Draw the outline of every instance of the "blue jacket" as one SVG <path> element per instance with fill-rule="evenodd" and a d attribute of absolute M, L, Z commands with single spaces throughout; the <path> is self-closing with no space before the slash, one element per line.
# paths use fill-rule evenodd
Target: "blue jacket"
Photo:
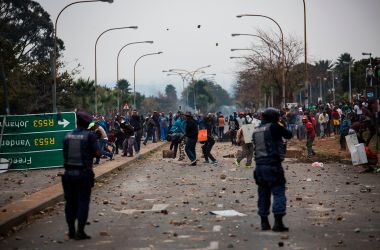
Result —
<path fill-rule="evenodd" d="M 181 119 L 177 119 L 173 124 L 170 130 L 171 133 L 180 133 L 184 134 L 185 130 L 185 122 L 187 122 Z"/>
<path fill-rule="evenodd" d="M 350 127 L 350 125 L 348 119 L 343 119 L 340 127 L 340 134 L 345 135 L 347 135 L 349 131 Z"/>

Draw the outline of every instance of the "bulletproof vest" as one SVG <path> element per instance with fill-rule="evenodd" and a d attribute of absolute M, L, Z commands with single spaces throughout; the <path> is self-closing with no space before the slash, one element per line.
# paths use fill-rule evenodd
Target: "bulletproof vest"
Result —
<path fill-rule="evenodd" d="M 76 132 L 71 132 L 67 133 L 65 137 L 66 145 L 68 147 L 67 152 L 65 156 L 65 166 L 67 165 L 71 167 L 82 168 L 90 167 L 91 166 L 86 166 L 88 161 L 87 157 L 88 141 L 89 131 L 83 130 L 84 131 Z"/>
<path fill-rule="evenodd" d="M 285 157 L 285 145 L 281 138 L 279 141 L 275 141 L 272 136 L 270 129 L 271 123 L 267 123 L 255 129 L 253 136 L 253 141 L 255 148 L 255 159 L 256 163 L 261 164 L 274 164 L 279 163 L 283 161 Z"/>

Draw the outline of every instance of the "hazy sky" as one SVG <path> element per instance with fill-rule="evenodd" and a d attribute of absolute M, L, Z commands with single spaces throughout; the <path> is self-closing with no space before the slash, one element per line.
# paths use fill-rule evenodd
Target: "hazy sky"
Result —
<path fill-rule="evenodd" d="M 235 73 L 239 68 L 237 61 L 231 60 L 229 56 L 242 56 L 244 52 L 231 52 L 230 48 L 246 48 L 258 40 L 253 37 L 231 37 L 231 33 L 255 33 L 257 28 L 277 32 L 279 28 L 269 20 L 257 17 L 235 18 L 239 14 L 260 14 L 270 16 L 280 24 L 285 35 L 293 35 L 303 42 L 303 7 L 302 0 L 115 0 L 112 4 L 100 2 L 76 4 L 65 10 L 58 20 L 58 36 L 65 42 L 64 61 L 72 68 L 78 63 L 82 64 L 81 77 L 94 79 L 94 47 L 96 39 L 100 33 L 109 28 L 137 25 L 137 30 L 127 29 L 109 32 L 100 38 L 97 49 L 98 69 L 98 84 L 114 86 L 116 79 L 116 63 L 117 53 L 124 44 L 152 39 L 155 44 L 139 44 L 126 47 L 119 58 L 120 78 L 126 78 L 133 84 L 133 66 L 138 57 L 144 54 L 160 51 L 164 54 L 145 57 L 138 62 L 136 70 L 136 91 L 149 95 L 163 91 L 166 84 L 172 84 L 182 92 L 182 80 L 175 76 L 168 76 L 161 71 L 173 68 L 182 68 L 190 71 L 203 66 L 211 64 L 211 68 L 207 69 L 207 73 L 216 73 L 215 81 L 229 91 L 236 80 Z M 371 52 L 375 56 L 380 56 L 380 14 L 380 0 L 306 0 L 307 8 L 308 47 L 309 63 L 319 60 L 335 59 L 344 52 L 348 52 L 357 60 L 363 58 L 361 52 Z M 52 20 L 56 18 L 59 11 L 73 0 L 37 0 L 51 16 Z"/>

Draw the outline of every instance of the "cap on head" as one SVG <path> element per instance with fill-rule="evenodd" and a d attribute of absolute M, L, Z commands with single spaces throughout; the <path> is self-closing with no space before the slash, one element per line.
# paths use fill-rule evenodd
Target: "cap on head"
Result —
<path fill-rule="evenodd" d="M 77 113 L 76 111 L 77 123 L 80 125 L 86 128 L 88 127 L 88 126 L 92 121 L 92 117 L 85 112 L 81 111 L 78 111 Z"/>

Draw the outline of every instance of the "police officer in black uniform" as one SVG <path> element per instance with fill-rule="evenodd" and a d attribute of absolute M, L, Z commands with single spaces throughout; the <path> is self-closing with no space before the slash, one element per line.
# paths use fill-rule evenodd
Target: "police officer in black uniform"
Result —
<path fill-rule="evenodd" d="M 283 169 L 281 163 L 284 159 L 286 151 L 286 146 L 282 138 L 289 139 L 292 137 L 292 132 L 286 129 L 283 123 L 279 121 L 280 115 L 279 110 L 272 108 L 267 108 L 262 115 L 262 124 L 257 128 L 253 134 L 253 142 L 255 149 L 255 154 L 256 168 L 254 172 L 254 178 L 258 187 L 258 213 L 261 218 L 261 224 L 262 230 L 270 230 L 271 228 L 268 219 L 269 211 L 271 203 L 271 193 L 273 196 L 273 201 L 272 210 L 275 220 L 272 230 L 276 232 L 288 231 L 289 229 L 283 225 L 282 218 L 286 213 L 285 178 Z"/>
<path fill-rule="evenodd" d="M 65 207 L 65 215 L 69 230 L 69 238 L 79 240 L 92 238 L 85 233 L 84 228 L 88 217 L 91 189 L 94 185 L 93 158 L 101 156 L 100 150 L 97 143 L 97 138 L 94 133 L 87 129 L 92 120 L 90 116 L 83 112 L 77 112 L 77 128 L 65 135 L 63 146 L 64 164 L 65 172 L 62 178 L 63 189 L 66 202 Z M 77 220 L 78 226 L 76 231 L 75 224 L 76 219 Z"/>

